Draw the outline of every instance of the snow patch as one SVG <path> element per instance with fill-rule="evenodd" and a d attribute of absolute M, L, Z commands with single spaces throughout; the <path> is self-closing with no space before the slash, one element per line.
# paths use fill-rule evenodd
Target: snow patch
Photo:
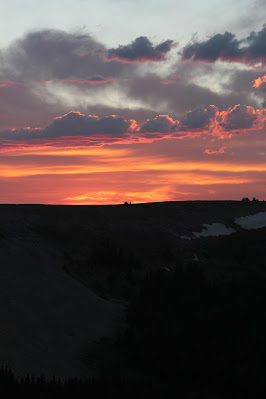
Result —
<path fill-rule="evenodd" d="M 221 223 L 215 223 L 211 224 L 203 224 L 204 229 L 200 232 L 193 232 L 193 235 L 198 238 L 202 237 L 217 236 L 229 235 L 235 232 L 236 232 L 236 230 L 232 228 L 228 227 Z"/>
<path fill-rule="evenodd" d="M 260 212 L 256 214 L 243 217 L 236 218 L 233 222 L 241 226 L 242 228 L 250 230 L 253 229 L 257 229 L 261 228 L 266 227 L 266 212 Z"/>
<path fill-rule="evenodd" d="M 212 224 L 203 224 L 203 230 L 200 232 L 192 232 L 192 236 L 184 235 L 175 235 L 183 240 L 189 240 L 204 237 L 215 237 L 229 235 L 236 232 L 236 230 L 221 223 L 214 223 Z M 259 213 L 252 215 L 235 218 L 234 221 L 235 224 L 240 226 L 243 228 L 248 230 L 255 229 L 266 227 L 266 212 L 259 212 Z"/>
<path fill-rule="evenodd" d="M 183 240 L 186 239 L 187 240 L 191 240 L 191 237 L 184 235 L 178 235 L 179 238 Z"/>

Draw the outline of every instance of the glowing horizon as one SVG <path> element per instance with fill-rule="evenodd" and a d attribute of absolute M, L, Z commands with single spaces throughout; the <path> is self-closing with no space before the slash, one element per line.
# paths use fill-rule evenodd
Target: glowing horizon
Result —
<path fill-rule="evenodd" d="M 45 24 L 37 28 L 31 25 L 17 33 L 17 37 L 1 43 L 0 78 L 0 203 L 99 204 L 119 204 L 129 200 L 133 203 L 182 200 L 240 199 L 245 196 L 266 199 L 266 55 L 265 51 L 266 27 L 262 18 L 252 19 L 252 25 L 243 27 L 238 21 L 244 7 L 234 4 L 236 20 L 229 20 L 220 12 L 220 24 L 211 25 L 209 15 L 219 23 L 206 1 L 199 9 L 198 2 L 192 1 L 199 17 L 193 26 L 189 23 L 192 7 L 183 6 L 188 22 L 181 24 L 180 32 L 176 33 L 174 20 L 169 17 L 168 24 L 162 23 L 162 31 L 154 33 L 153 25 L 149 25 L 150 8 L 143 5 L 143 14 L 133 12 L 132 21 L 136 17 L 144 22 L 145 29 L 136 34 L 136 24 L 122 36 L 122 26 L 112 26 L 112 37 L 108 41 L 100 28 L 70 29 L 70 24 L 50 26 L 48 22 L 53 14 L 44 14 Z M 105 0 L 109 24 L 115 3 Z M 245 0 L 249 15 L 257 16 L 256 9 Z M 119 11 L 125 17 L 129 16 L 121 4 Z M 62 12 L 66 16 L 69 10 L 66 6 Z M 132 2 L 127 2 L 129 7 L 135 7 Z M 219 5 L 219 10 L 227 8 L 223 5 Z M 156 15 L 161 18 L 162 9 Z"/>

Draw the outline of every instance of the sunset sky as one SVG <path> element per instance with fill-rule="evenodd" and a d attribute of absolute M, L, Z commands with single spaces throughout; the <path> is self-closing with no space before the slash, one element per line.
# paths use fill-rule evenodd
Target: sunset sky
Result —
<path fill-rule="evenodd" d="M 244 196 L 266 199 L 266 0 L 240 1 L 174 0 L 100 0 L 93 2 L 86 0 L 10 0 L 0 4 L 1 25 L 0 50 L 0 203 L 91 204 L 118 204 L 128 200 L 133 203 L 158 201 L 227 199 L 240 200 Z"/>

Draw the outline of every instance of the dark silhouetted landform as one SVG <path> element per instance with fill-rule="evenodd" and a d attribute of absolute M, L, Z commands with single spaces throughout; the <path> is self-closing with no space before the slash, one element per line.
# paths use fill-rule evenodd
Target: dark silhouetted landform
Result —
<path fill-rule="evenodd" d="M 255 201 L 201 201 L 152 203 L 131 205 L 95 206 L 0 205 L 0 250 L 1 258 L 0 299 L 0 354 L 1 364 L 13 370 L 2 369 L 0 385 L 10 392 L 28 392 L 29 397 L 38 395 L 38 389 L 58 397 L 68 397 L 65 392 L 75 387 L 77 398 L 94 391 L 102 398 L 111 387 L 120 396 L 139 391 L 146 393 L 149 389 L 163 396 L 170 396 L 171 388 L 181 397 L 255 397 L 261 389 L 266 388 L 266 347 L 264 343 L 266 332 L 266 249 L 266 202 Z M 46 381 L 37 379 L 39 375 L 45 375 Z M 59 376 L 63 382 L 56 382 Z"/>

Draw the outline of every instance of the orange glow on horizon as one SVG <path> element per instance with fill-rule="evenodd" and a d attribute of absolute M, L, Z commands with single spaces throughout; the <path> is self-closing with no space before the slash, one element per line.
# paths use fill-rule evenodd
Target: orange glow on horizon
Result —
<path fill-rule="evenodd" d="M 160 190 L 156 189 L 158 190 L 154 190 L 143 192 L 129 192 L 119 193 L 112 191 L 102 191 L 92 192 L 81 195 L 74 197 L 68 197 L 64 198 L 64 204 L 74 204 L 79 205 L 86 204 L 90 205 L 97 204 L 101 205 L 108 204 L 117 204 L 122 203 L 125 201 L 130 201 L 134 203 L 151 202 L 160 202 L 169 200 L 169 196 L 166 190 Z"/>
<path fill-rule="evenodd" d="M 157 157 L 156 160 L 151 158 L 142 159 L 139 163 L 135 156 L 131 157 L 125 153 L 117 151 L 115 156 L 111 152 L 109 157 L 97 160 L 89 165 L 83 164 L 72 165 L 70 159 L 67 165 L 53 165 L 35 166 L 25 163 L 22 168 L 20 164 L 17 166 L 11 164 L 7 166 L 5 165 L 0 166 L 0 177 L 20 177 L 40 175 L 59 175 L 63 174 L 67 175 L 104 173 L 125 172 L 165 171 L 172 172 L 191 172 L 195 171 L 206 172 L 232 172 L 236 173 L 251 172 L 266 172 L 266 163 L 256 164 L 244 164 L 222 163 L 198 161 L 197 162 L 189 161 L 172 162 L 163 157 Z M 93 157 L 97 158 L 97 151 Z M 86 155 L 82 156 L 86 159 Z"/>
<path fill-rule="evenodd" d="M 152 131 L 154 127 L 162 132 L 141 131 L 142 124 L 138 124 L 134 119 L 119 119 L 126 127 L 127 131 L 116 135 L 112 132 L 104 134 L 94 134 L 86 136 L 56 136 L 52 130 L 51 137 L 34 138 L 34 132 L 26 139 L 18 139 L 20 130 L 13 137 L 10 131 L 1 141 L 0 182 L 1 186 L 0 203 L 103 204 L 115 204 L 129 201 L 133 203 L 196 199 L 240 199 L 244 196 L 263 198 L 264 191 L 266 199 L 266 165 L 265 161 L 266 149 L 264 121 L 266 116 L 266 111 L 238 105 L 221 112 L 215 107 L 208 122 L 204 128 L 182 130 L 181 122 L 172 118 L 168 115 L 159 115 L 149 120 Z M 75 114 L 70 120 L 83 119 L 86 115 L 78 111 L 69 111 Z M 61 119 L 70 114 L 55 117 L 61 127 Z M 34 130 L 27 126 L 22 137 L 27 137 L 28 130 Z M 248 129 L 237 129 L 238 121 L 240 126 L 248 126 Z M 174 127 L 177 131 L 166 133 Z M 117 117 L 110 114 L 108 119 Z M 207 107 L 203 112 L 208 113 Z"/>

